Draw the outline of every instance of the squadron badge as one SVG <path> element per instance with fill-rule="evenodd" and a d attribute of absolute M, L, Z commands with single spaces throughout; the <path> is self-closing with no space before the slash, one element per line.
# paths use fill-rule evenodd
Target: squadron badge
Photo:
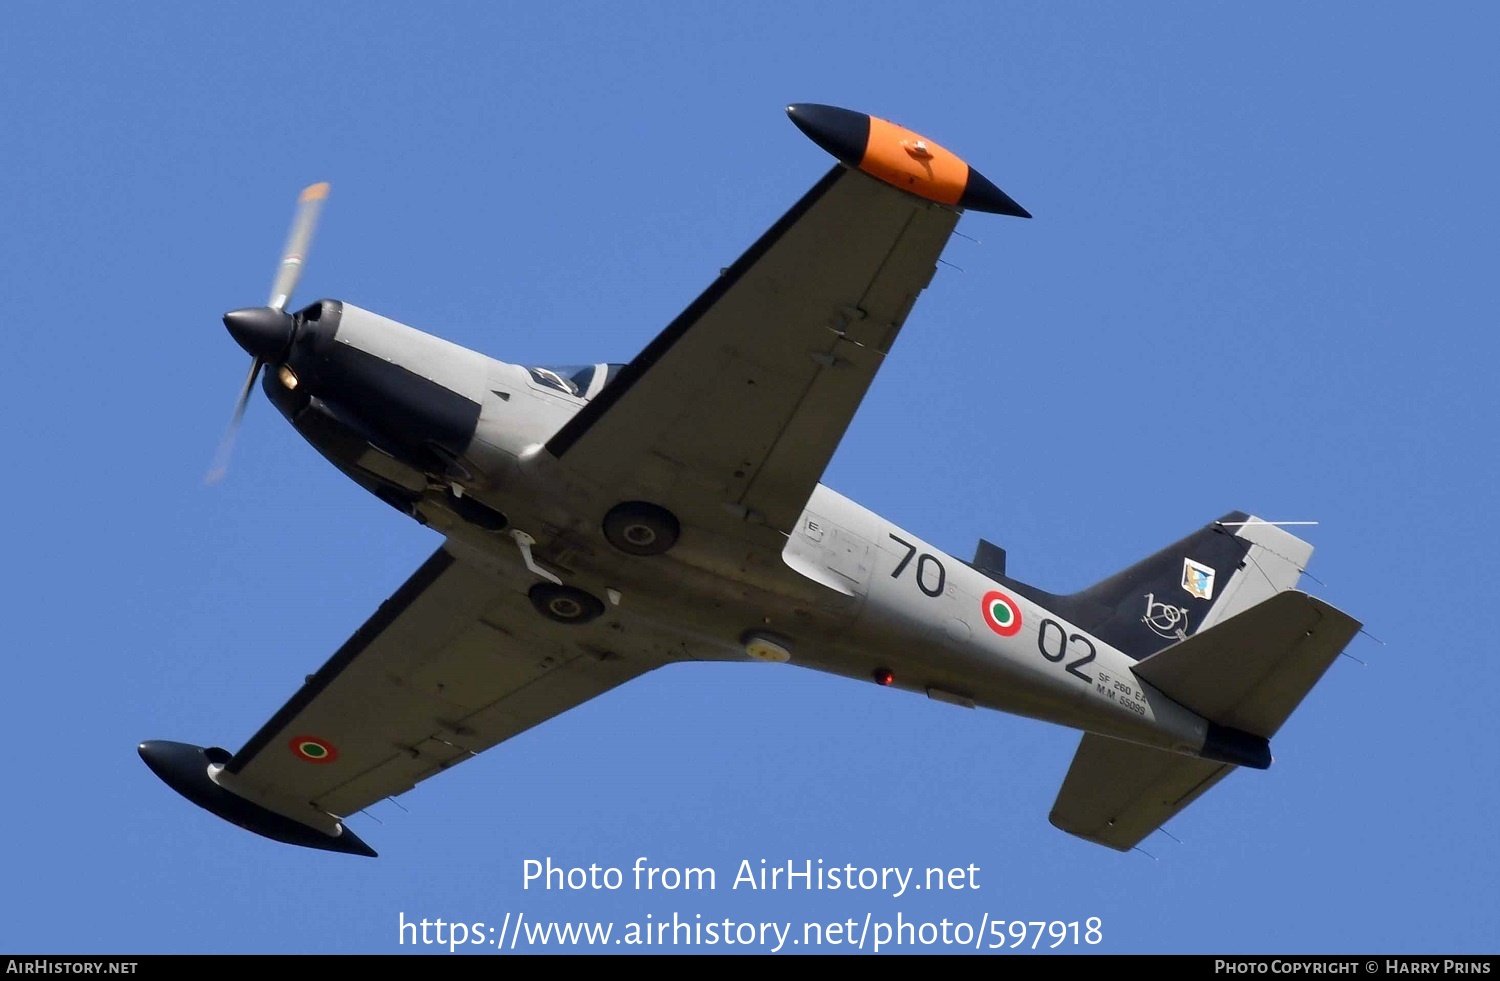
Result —
<path fill-rule="evenodd" d="M 1181 587 L 1192 596 L 1206 600 L 1212 599 L 1215 572 L 1212 568 L 1185 558 Z"/>

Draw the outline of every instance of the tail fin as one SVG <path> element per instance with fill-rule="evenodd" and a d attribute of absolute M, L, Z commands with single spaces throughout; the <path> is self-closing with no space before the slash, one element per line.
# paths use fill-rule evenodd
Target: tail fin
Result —
<path fill-rule="evenodd" d="M 1068 595 L 1051 594 L 1003 575 L 1004 552 L 981 540 L 973 566 L 1138 660 L 1153 654 L 1296 585 L 1312 553 L 1312 546 L 1278 527 L 1240 512 L 1232 512 L 1122 571 L 1082 591 Z"/>
<path fill-rule="evenodd" d="M 1288 589 L 1133 666 L 1135 675 L 1210 722 L 1209 742 L 1217 731 L 1269 741 L 1360 628 L 1360 624 L 1340 611 L 1301 592 Z M 1052 824 L 1078 837 L 1127 851 L 1236 768 L 1206 742 L 1200 759 L 1086 733 L 1051 813 Z"/>

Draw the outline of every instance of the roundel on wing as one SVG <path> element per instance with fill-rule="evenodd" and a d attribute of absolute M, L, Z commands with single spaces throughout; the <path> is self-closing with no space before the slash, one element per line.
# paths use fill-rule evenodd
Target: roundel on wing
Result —
<path fill-rule="evenodd" d="M 294 755 L 305 761 L 313 763 L 330 763 L 337 759 L 339 750 L 330 743 L 316 737 L 303 735 L 295 737 L 288 743 Z"/>
<path fill-rule="evenodd" d="M 1005 593 L 998 591 L 990 591 L 984 595 L 981 601 L 982 614 L 986 623 L 992 631 L 1002 636 L 1009 637 L 1018 633 L 1022 625 L 1022 615 L 1018 604 Z"/>

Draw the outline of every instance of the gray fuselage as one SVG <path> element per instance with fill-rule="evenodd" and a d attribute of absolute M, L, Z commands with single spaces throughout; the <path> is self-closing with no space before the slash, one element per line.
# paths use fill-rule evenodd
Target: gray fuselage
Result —
<path fill-rule="evenodd" d="M 1136 678 L 1127 655 L 967 564 L 820 484 L 789 535 L 745 522 L 744 534 L 696 534 L 689 526 L 670 553 L 645 558 L 611 548 L 599 530 L 601 490 L 572 479 L 568 469 L 545 451 L 544 443 L 602 387 L 609 365 L 575 383 L 551 371 L 502 362 L 350 305 L 325 301 L 301 311 L 296 342 L 287 362 L 299 381 L 294 389 L 270 372 L 263 383 L 270 398 L 310 442 L 350 477 L 400 510 L 447 536 L 450 550 L 484 563 L 522 589 L 537 579 L 517 543 L 516 530 L 535 541 L 535 567 L 596 596 L 608 596 L 613 628 L 651 637 L 668 660 L 776 660 L 928 694 L 941 701 L 1006 711 L 1192 756 L 1203 748 L 1207 722 Z"/>

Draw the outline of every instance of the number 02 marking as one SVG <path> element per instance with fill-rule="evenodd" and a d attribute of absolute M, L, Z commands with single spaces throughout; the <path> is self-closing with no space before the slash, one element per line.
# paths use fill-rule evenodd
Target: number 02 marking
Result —
<path fill-rule="evenodd" d="M 1065 664 L 1065 671 L 1088 683 L 1092 683 L 1094 678 L 1078 669 L 1082 666 L 1095 660 L 1097 652 L 1091 641 L 1084 635 L 1078 633 L 1068 634 L 1059 622 L 1045 618 L 1041 623 L 1038 633 L 1038 650 L 1044 658 L 1053 663 L 1061 662 L 1067 657 L 1067 644 L 1074 643 L 1082 645 L 1087 651 L 1086 656 Z M 1049 643 L 1049 633 L 1055 630 L 1055 639 Z"/>

